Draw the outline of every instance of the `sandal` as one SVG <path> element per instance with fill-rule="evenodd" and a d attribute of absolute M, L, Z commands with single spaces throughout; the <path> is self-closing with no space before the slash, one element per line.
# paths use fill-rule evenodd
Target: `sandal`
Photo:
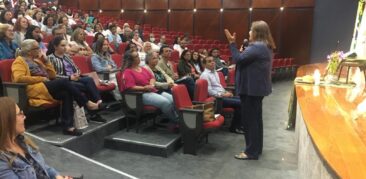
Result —
<path fill-rule="evenodd" d="M 65 129 L 63 130 L 63 134 L 66 135 L 77 136 L 81 136 L 83 133 L 75 128 L 74 129 L 70 131 L 71 130 Z"/>
<path fill-rule="evenodd" d="M 246 152 L 240 152 L 239 154 L 234 156 L 236 158 L 234 159 L 243 160 L 258 160 L 258 157 L 251 157 L 246 154 L 244 153 Z"/>

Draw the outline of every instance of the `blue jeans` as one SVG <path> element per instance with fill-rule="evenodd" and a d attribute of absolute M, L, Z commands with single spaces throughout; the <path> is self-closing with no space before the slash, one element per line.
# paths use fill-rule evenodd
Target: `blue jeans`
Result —
<path fill-rule="evenodd" d="M 241 102 L 239 97 L 235 96 L 236 97 L 226 97 L 222 98 L 223 100 L 223 107 L 235 108 L 234 109 L 234 115 L 231 124 L 230 128 L 231 130 L 235 130 L 237 128 L 241 128 L 243 126 L 242 123 L 241 106 Z"/>
<path fill-rule="evenodd" d="M 165 115 L 173 122 L 177 122 L 178 118 L 175 111 L 174 106 L 173 98 L 171 94 L 164 92 L 161 93 L 161 94 L 150 92 L 148 93 L 144 93 L 143 96 L 143 104 L 145 105 L 149 105 L 154 106 L 160 109 L 163 113 Z"/>

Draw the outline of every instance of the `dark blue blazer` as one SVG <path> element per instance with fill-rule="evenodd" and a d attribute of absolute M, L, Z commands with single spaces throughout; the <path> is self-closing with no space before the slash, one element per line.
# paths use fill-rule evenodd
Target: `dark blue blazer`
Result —
<path fill-rule="evenodd" d="M 252 42 L 241 54 L 238 50 L 235 43 L 230 44 L 230 49 L 232 54 L 232 58 L 236 65 L 236 74 L 235 78 L 236 88 L 236 95 L 263 96 L 268 96 L 272 91 L 271 75 L 272 61 L 272 51 L 265 43 L 261 42 Z"/>

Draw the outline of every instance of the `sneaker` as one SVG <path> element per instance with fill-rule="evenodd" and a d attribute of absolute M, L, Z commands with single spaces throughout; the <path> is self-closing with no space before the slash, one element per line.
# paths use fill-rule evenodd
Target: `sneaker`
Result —
<path fill-rule="evenodd" d="M 93 114 L 95 115 L 91 115 L 89 119 L 91 121 L 92 121 L 100 123 L 106 123 L 107 121 L 107 120 L 103 118 L 98 114 Z"/>

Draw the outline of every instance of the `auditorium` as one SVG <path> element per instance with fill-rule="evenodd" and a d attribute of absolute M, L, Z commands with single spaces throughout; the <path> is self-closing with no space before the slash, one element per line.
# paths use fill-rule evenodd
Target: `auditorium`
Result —
<path fill-rule="evenodd" d="M 272 179 L 276 178 L 297 179 L 327 179 L 331 178 L 358 179 L 366 178 L 366 18 L 366 1 L 361 0 L 109 0 L 0 0 L 0 179 L 127 179 Z"/>

